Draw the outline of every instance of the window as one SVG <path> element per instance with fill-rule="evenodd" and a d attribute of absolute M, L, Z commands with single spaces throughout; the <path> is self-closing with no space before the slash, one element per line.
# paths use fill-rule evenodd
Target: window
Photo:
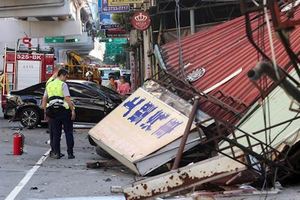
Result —
<path fill-rule="evenodd" d="M 75 97 L 90 98 L 98 98 L 99 96 L 96 91 L 91 90 L 87 88 L 77 84 L 68 84 L 70 92 L 71 97 Z"/>

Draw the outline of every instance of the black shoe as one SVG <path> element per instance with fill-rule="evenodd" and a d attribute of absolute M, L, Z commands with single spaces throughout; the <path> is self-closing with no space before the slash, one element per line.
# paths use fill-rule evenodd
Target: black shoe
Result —
<path fill-rule="evenodd" d="M 68 154 L 68 159 L 74 159 L 76 157 L 72 154 Z"/>
<path fill-rule="evenodd" d="M 57 153 L 55 153 L 51 150 L 50 152 L 50 156 L 55 154 Z M 64 154 L 60 153 L 60 155 L 61 157 L 66 156 Z"/>
<path fill-rule="evenodd" d="M 50 154 L 50 156 L 48 157 L 55 159 L 59 159 L 65 155 L 61 153 L 60 154 L 59 156 L 58 154 L 51 151 Z"/>
<path fill-rule="evenodd" d="M 51 153 L 49 157 L 55 159 L 60 159 L 61 157 L 61 156 L 55 153 L 52 153 L 52 155 Z"/>

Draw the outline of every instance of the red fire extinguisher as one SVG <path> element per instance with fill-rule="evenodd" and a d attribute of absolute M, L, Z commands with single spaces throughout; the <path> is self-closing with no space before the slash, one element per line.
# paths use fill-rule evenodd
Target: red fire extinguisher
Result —
<path fill-rule="evenodd" d="M 24 139 L 24 135 L 19 132 L 21 131 L 19 131 L 13 134 L 13 155 L 21 155 L 23 153 Z"/>

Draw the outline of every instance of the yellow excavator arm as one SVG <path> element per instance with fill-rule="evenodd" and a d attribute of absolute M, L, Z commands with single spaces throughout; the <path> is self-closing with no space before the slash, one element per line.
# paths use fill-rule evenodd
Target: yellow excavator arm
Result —
<path fill-rule="evenodd" d="M 84 61 L 84 60 L 78 53 L 74 51 L 71 51 L 67 53 L 68 59 L 68 65 L 81 65 Z"/>
<path fill-rule="evenodd" d="M 69 78 L 72 79 L 80 79 L 78 80 L 86 79 L 85 74 L 87 73 L 85 72 L 91 71 L 93 74 L 94 80 L 95 82 L 99 82 L 99 76 L 100 78 L 99 72 L 97 68 L 87 64 L 83 61 L 85 61 L 77 52 L 73 51 L 69 51 L 68 53 L 67 51 L 68 60 L 67 58 L 68 62 L 65 66 L 69 72 Z"/>

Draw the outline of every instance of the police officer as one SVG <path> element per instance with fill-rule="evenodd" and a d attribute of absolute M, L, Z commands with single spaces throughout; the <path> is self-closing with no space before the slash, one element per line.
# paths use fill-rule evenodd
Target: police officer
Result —
<path fill-rule="evenodd" d="M 67 78 L 68 72 L 64 69 L 60 69 L 57 74 L 57 77 L 53 80 L 47 83 L 45 93 L 43 99 L 43 103 L 44 113 L 48 112 L 48 117 L 50 117 L 49 123 L 50 129 L 50 143 L 51 147 L 50 158 L 60 159 L 63 155 L 60 150 L 60 140 L 62 132 L 62 126 L 63 126 L 65 134 L 67 145 L 68 159 L 74 159 L 75 157 L 73 153 L 74 142 L 73 133 L 73 121 L 75 118 L 75 108 L 71 100 L 69 90 L 67 85 L 65 82 Z"/>

